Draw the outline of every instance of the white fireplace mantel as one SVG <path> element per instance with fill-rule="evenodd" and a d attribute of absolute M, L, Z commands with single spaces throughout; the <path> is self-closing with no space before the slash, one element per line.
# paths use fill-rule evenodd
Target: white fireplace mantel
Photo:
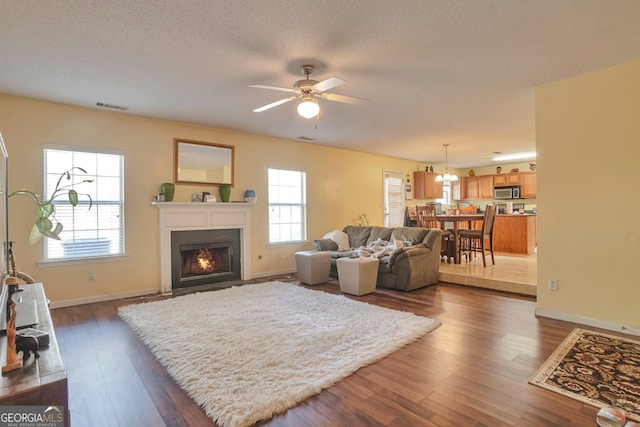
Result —
<path fill-rule="evenodd" d="M 159 209 L 159 242 L 160 264 L 160 293 L 167 294 L 172 293 L 171 254 L 171 231 L 211 230 L 216 229 L 241 229 L 241 280 L 247 280 L 251 279 L 250 251 L 251 247 L 250 232 L 250 212 L 255 203 L 225 203 L 217 202 L 213 203 L 165 202 L 156 202 L 152 203 Z"/>

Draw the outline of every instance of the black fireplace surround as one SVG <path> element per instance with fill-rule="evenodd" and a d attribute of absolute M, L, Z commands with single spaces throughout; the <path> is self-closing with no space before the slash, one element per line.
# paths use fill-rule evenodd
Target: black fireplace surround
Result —
<path fill-rule="evenodd" d="M 171 273 L 173 289 L 231 281 L 241 279 L 241 229 L 216 229 L 214 230 L 171 231 Z"/>

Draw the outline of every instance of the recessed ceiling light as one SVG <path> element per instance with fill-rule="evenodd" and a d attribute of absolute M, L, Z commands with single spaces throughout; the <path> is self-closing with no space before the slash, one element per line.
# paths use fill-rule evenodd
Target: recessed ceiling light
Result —
<path fill-rule="evenodd" d="M 510 160 L 527 159 L 531 159 L 536 158 L 536 152 L 524 152 L 522 153 L 518 153 L 506 155 L 502 155 L 498 156 L 492 158 L 493 161 L 505 161 Z"/>

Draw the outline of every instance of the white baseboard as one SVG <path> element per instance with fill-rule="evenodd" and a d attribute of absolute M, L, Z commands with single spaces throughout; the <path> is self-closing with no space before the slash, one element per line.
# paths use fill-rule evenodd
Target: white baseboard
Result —
<path fill-rule="evenodd" d="M 152 288 L 150 289 L 138 290 L 112 294 L 106 294 L 89 297 L 57 301 L 50 302 L 51 309 L 87 304 L 91 303 L 130 298 L 139 297 L 141 296 L 159 294 L 159 288 Z"/>
<path fill-rule="evenodd" d="M 640 328 L 623 325 L 580 316 L 557 312 L 536 308 L 535 315 L 569 322 L 617 332 L 635 335 L 640 335 Z"/>
<path fill-rule="evenodd" d="M 296 271 L 295 267 L 294 269 L 288 268 L 290 269 L 277 270 L 252 274 L 252 279 L 256 279 L 266 277 L 282 275 L 287 274 L 292 274 L 296 272 Z"/>
<path fill-rule="evenodd" d="M 83 298 L 72 299 L 68 300 L 54 301 L 51 302 L 51 309 L 73 306 L 119 299 L 133 298 L 141 296 L 158 294 L 159 290 L 158 288 L 153 288 L 149 289 L 140 290 L 111 294 L 106 294 Z M 252 279 L 258 279 L 263 277 L 267 277 L 288 274 L 294 274 L 297 270 L 289 268 L 290 269 L 277 270 L 252 274 Z"/>

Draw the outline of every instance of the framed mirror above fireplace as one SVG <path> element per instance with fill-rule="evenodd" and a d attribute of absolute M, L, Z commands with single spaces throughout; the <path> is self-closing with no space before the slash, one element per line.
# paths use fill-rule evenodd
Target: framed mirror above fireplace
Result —
<path fill-rule="evenodd" d="M 176 184 L 188 184 L 219 185 L 228 184 L 233 186 L 234 182 L 234 146 L 198 141 L 184 139 L 174 138 L 174 180 Z"/>

